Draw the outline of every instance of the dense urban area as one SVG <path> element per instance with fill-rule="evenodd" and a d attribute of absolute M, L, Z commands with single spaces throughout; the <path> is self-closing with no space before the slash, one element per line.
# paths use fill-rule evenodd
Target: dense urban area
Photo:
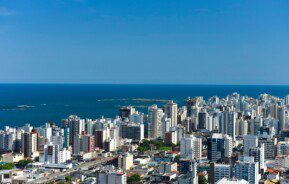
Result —
<path fill-rule="evenodd" d="M 120 107 L 118 116 L 114 118 L 85 119 L 76 115 L 72 115 L 61 121 L 61 126 L 49 121 L 39 128 L 26 124 L 22 127 L 5 127 L 0 133 L 0 149 L 1 153 L 0 174 L 0 184 L 47 183 L 121 184 L 130 183 L 169 183 L 192 184 L 256 184 L 260 183 L 271 184 L 289 184 L 289 95 L 283 98 L 272 96 L 268 94 L 261 94 L 258 98 L 254 98 L 234 93 L 223 98 L 215 96 L 208 99 L 202 97 L 186 98 L 182 104 L 177 104 L 170 100 L 162 102 L 164 106 L 150 105 L 146 113 L 138 112 L 134 106 Z"/>

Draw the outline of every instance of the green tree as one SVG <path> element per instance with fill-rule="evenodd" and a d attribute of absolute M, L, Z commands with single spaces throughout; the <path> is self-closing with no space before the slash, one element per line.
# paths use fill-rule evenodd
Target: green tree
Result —
<path fill-rule="evenodd" d="M 72 181 L 71 176 L 65 176 L 66 183 L 67 182 L 68 182 Z"/>
<path fill-rule="evenodd" d="M 204 175 L 199 175 L 198 178 L 198 184 L 207 184 L 207 180 Z"/>
<path fill-rule="evenodd" d="M 32 160 L 28 159 L 26 160 L 20 160 L 16 165 L 17 167 L 22 169 L 26 167 L 28 164 L 34 162 Z"/>
<path fill-rule="evenodd" d="M 131 175 L 128 179 L 127 182 L 131 184 L 140 182 L 141 181 L 141 177 L 137 174 L 135 174 Z"/>
<path fill-rule="evenodd" d="M 35 162 L 39 162 L 39 156 L 37 157 L 35 157 Z"/>
<path fill-rule="evenodd" d="M 178 156 L 175 156 L 175 162 L 180 162 L 180 155 L 176 155 Z"/>
<path fill-rule="evenodd" d="M 12 163 L 8 163 L 0 165 L 0 170 L 10 170 L 14 168 L 14 164 Z"/>

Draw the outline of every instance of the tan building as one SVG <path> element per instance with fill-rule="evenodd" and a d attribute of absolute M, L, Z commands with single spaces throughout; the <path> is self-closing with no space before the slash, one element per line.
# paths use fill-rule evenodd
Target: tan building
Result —
<path fill-rule="evenodd" d="M 133 155 L 128 153 L 126 153 L 118 157 L 118 167 L 126 171 L 126 170 L 130 170 L 133 165 Z"/>
<path fill-rule="evenodd" d="M 2 161 L 5 162 L 10 163 L 14 163 L 19 162 L 19 161 L 24 159 L 24 155 L 22 154 L 15 154 L 9 153 L 7 154 L 3 154 L 2 157 Z"/>

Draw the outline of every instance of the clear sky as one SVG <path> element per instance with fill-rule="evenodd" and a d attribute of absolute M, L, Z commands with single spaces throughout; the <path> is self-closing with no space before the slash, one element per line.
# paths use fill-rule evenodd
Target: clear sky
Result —
<path fill-rule="evenodd" d="M 51 0 L 0 0 L 0 83 L 125 83 L 163 83 L 186 84 L 282 84 L 289 85 L 289 0 L 283 0 L 193 0 Z"/>

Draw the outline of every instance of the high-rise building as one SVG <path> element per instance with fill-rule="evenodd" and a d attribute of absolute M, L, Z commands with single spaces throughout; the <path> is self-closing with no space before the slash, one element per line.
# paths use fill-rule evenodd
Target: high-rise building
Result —
<path fill-rule="evenodd" d="M 168 101 L 164 106 L 164 112 L 166 117 L 171 119 L 171 126 L 173 127 L 177 125 L 177 117 L 178 111 L 177 104 L 172 101 Z"/>
<path fill-rule="evenodd" d="M 118 158 L 118 167 L 124 170 L 125 171 L 130 170 L 133 165 L 133 155 L 128 153 L 125 153 L 121 155 Z"/>
<path fill-rule="evenodd" d="M 278 134 L 282 129 L 283 131 L 286 127 L 285 126 L 285 108 L 283 105 L 280 107 L 278 107 Z"/>
<path fill-rule="evenodd" d="M 148 108 L 148 137 L 154 139 L 164 136 L 163 135 L 162 129 L 163 131 L 162 124 L 162 120 L 164 115 L 163 110 L 158 108 L 157 105 L 153 105 Z"/>
<path fill-rule="evenodd" d="M 164 140 L 165 144 L 169 145 L 170 144 L 174 144 L 176 145 L 178 143 L 177 138 L 177 131 L 168 131 L 170 132 L 166 132 L 164 138 Z"/>
<path fill-rule="evenodd" d="M 57 164 L 61 163 L 60 160 L 59 155 L 60 157 L 60 149 L 59 145 L 55 145 L 51 143 L 44 145 L 44 153 L 40 155 L 40 162 L 48 164 Z"/>
<path fill-rule="evenodd" d="M 95 147 L 94 142 L 94 136 L 92 135 L 82 135 L 82 151 L 85 152 L 89 152 L 94 151 Z"/>
<path fill-rule="evenodd" d="M 234 111 L 230 111 L 229 114 L 229 128 L 228 135 L 230 135 L 233 139 L 234 142 L 236 135 L 236 116 L 237 116 L 235 112 Z"/>
<path fill-rule="evenodd" d="M 185 101 L 185 105 L 187 109 L 187 116 L 190 117 L 191 117 L 192 113 L 192 108 L 197 106 L 203 101 L 203 97 L 199 96 L 200 97 L 191 98 L 187 98 Z"/>
<path fill-rule="evenodd" d="M 265 159 L 270 159 L 274 160 L 276 155 L 276 140 L 275 138 L 265 137 L 260 137 L 258 140 L 259 146 L 261 146 L 261 144 L 264 144 L 264 149 Z"/>
<path fill-rule="evenodd" d="M 285 105 L 289 105 L 289 95 L 286 95 L 284 99 L 285 103 Z"/>
<path fill-rule="evenodd" d="M 54 145 L 59 145 L 59 149 L 63 149 L 64 141 L 64 137 L 59 135 L 53 135 L 51 141 Z M 47 141 L 49 142 L 48 139 Z"/>
<path fill-rule="evenodd" d="M 270 109 L 270 116 L 276 119 L 278 119 L 278 105 L 279 104 L 275 103 L 271 105 L 269 111 Z"/>
<path fill-rule="evenodd" d="M 64 127 L 64 132 L 63 136 L 64 140 L 64 145 L 62 145 L 66 148 L 70 147 L 69 146 L 70 138 L 69 134 L 70 135 L 69 131 L 69 127 Z"/>
<path fill-rule="evenodd" d="M 260 171 L 265 169 L 265 161 L 264 144 L 261 144 L 260 147 L 254 147 L 250 148 L 249 152 L 249 156 L 252 157 L 254 157 L 254 161 L 259 163 L 259 169 Z"/>
<path fill-rule="evenodd" d="M 22 143 L 21 150 L 22 148 L 22 153 L 23 153 L 25 158 L 30 157 L 34 157 L 39 155 L 35 155 L 38 153 L 37 150 L 37 135 L 36 133 L 32 133 L 26 132 L 24 133 L 23 133 L 21 137 Z"/>
<path fill-rule="evenodd" d="M 87 134 L 92 135 L 93 135 L 95 128 L 95 126 L 96 122 L 91 119 L 85 119 L 85 130 Z"/>
<path fill-rule="evenodd" d="M 225 109 L 227 110 L 225 110 L 222 112 L 221 113 L 220 118 L 220 122 L 219 120 L 220 125 L 219 129 L 220 133 L 224 134 L 228 134 L 229 132 L 229 110 Z"/>
<path fill-rule="evenodd" d="M 140 112 L 136 111 L 134 112 L 136 113 L 131 114 L 129 117 L 129 121 L 136 124 L 143 124 L 144 116 L 144 114 Z"/>
<path fill-rule="evenodd" d="M 5 152 L 7 151 L 11 151 L 15 150 L 16 146 L 16 133 L 10 132 L 1 132 L 0 135 L 0 150 Z"/>
<path fill-rule="evenodd" d="M 249 156 L 249 152 L 250 148 L 253 148 L 258 147 L 258 137 L 254 135 L 245 135 L 243 136 L 244 144 L 244 154 L 245 156 Z"/>
<path fill-rule="evenodd" d="M 210 184 L 214 184 L 215 183 L 223 178 L 231 178 L 232 176 L 231 166 L 228 164 L 217 164 L 212 162 L 210 165 L 209 182 Z"/>
<path fill-rule="evenodd" d="M 251 184 L 258 184 L 259 182 L 259 163 L 254 161 L 254 157 L 249 157 L 245 156 L 240 158 L 239 159 L 236 163 L 234 170 L 234 174 L 236 178 L 240 180 L 243 179 L 247 181 Z"/>
<path fill-rule="evenodd" d="M 135 108 L 134 108 L 131 106 L 124 106 L 120 108 L 119 111 L 119 116 L 122 118 L 129 118 L 130 116 L 131 115 L 135 113 Z"/>
<path fill-rule="evenodd" d="M 135 141 L 140 141 L 144 139 L 144 125 L 142 124 L 126 123 L 122 123 L 120 127 L 120 136 L 123 138 L 131 139 Z"/>
<path fill-rule="evenodd" d="M 277 155 L 280 156 L 284 156 L 289 155 L 289 142 L 287 141 L 281 141 L 277 143 Z"/>
<path fill-rule="evenodd" d="M 199 159 L 201 158 L 202 150 L 202 140 L 201 138 L 197 138 L 192 135 L 187 135 L 187 137 L 182 138 L 180 146 L 181 158 L 188 159 Z"/>
<path fill-rule="evenodd" d="M 179 163 L 179 171 L 181 175 L 180 174 L 180 178 L 184 178 L 181 183 L 187 183 L 196 184 L 198 183 L 197 170 L 197 162 L 193 160 L 185 159 L 181 159 Z"/>
<path fill-rule="evenodd" d="M 208 138 L 208 159 L 212 162 L 218 162 L 222 160 L 225 156 L 226 153 L 226 156 L 230 157 L 232 153 L 232 139 L 230 136 L 217 133 L 215 133 L 211 136 L 213 137 Z"/>
<path fill-rule="evenodd" d="M 224 135 L 224 148 L 225 150 L 224 155 L 226 158 L 230 158 L 232 156 L 233 150 L 233 141 L 232 137 L 231 137 L 228 135 Z"/>
<path fill-rule="evenodd" d="M 207 129 L 207 119 L 208 115 L 205 109 L 202 109 L 202 111 L 198 113 L 198 129 Z"/>
<path fill-rule="evenodd" d="M 104 143 L 107 138 L 109 138 L 109 131 L 108 129 L 105 129 L 101 130 L 96 130 L 94 133 L 95 143 L 95 147 L 97 147 L 101 149 L 105 148 L 104 147 Z"/>
<path fill-rule="evenodd" d="M 77 135 L 82 134 L 82 133 L 85 129 L 85 120 L 83 119 L 81 119 L 77 116 L 71 115 L 73 116 L 69 116 L 68 119 L 65 119 L 61 122 L 66 125 L 65 126 L 65 127 L 69 127 L 69 141 L 70 145 L 73 145 L 74 143 L 74 139 L 75 135 Z"/>
<path fill-rule="evenodd" d="M 248 122 L 245 120 L 241 120 L 239 124 L 239 135 L 241 136 L 249 134 L 248 133 Z"/>
<path fill-rule="evenodd" d="M 85 153 L 93 151 L 95 147 L 94 145 L 95 141 L 94 143 L 95 140 L 93 135 L 75 135 L 74 140 L 73 150 L 73 154 L 76 155 L 80 154 L 81 152 L 85 152 Z"/>

